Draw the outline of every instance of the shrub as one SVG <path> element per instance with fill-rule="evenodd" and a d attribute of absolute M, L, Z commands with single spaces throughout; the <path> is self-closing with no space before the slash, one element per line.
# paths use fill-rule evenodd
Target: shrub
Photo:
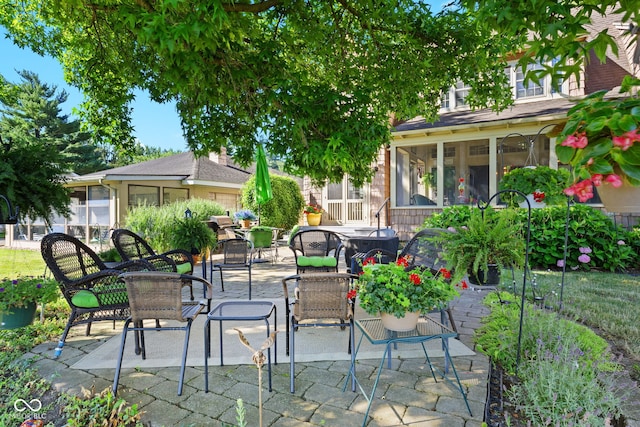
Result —
<path fill-rule="evenodd" d="M 567 267 L 588 269 L 593 268 L 609 271 L 624 270 L 638 265 L 637 236 L 638 232 L 628 232 L 620 226 L 616 226 L 610 218 L 599 210 L 588 205 L 576 204 L 570 207 L 567 252 Z M 567 206 L 554 206 L 541 209 L 531 209 L 531 217 L 529 262 L 530 268 L 551 269 L 559 270 L 558 261 L 564 258 L 565 227 L 567 216 Z M 453 206 L 444 209 L 442 213 L 436 214 L 425 219 L 423 226 L 427 228 L 433 227 L 442 228 L 464 226 L 470 219 L 472 210 L 477 208 L 466 206 Z M 580 248 L 590 247 L 591 262 L 586 264 L 579 261 Z M 528 209 L 515 209 L 519 222 L 524 225 L 527 219 Z M 501 209 L 496 209 L 494 214 L 501 215 Z M 491 210 L 487 210 L 487 214 L 491 214 Z"/>
<path fill-rule="evenodd" d="M 185 212 L 188 208 L 194 217 L 203 221 L 214 215 L 226 215 L 226 209 L 221 205 L 215 202 L 202 199 L 192 199 L 185 201 L 177 202 L 159 207 L 155 206 L 141 206 L 130 209 L 127 215 L 125 227 L 144 237 L 156 252 L 163 252 L 173 249 L 171 246 L 172 232 L 178 220 L 185 218 Z"/>
<path fill-rule="evenodd" d="M 242 191 L 242 203 L 243 207 L 259 214 L 260 218 L 260 225 L 279 228 L 285 231 L 290 230 L 299 222 L 302 209 L 304 205 L 304 198 L 297 182 L 293 178 L 274 175 L 270 175 L 273 197 L 271 200 L 258 206 L 255 196 L 255 176 L 252 176 L 244 185 Z"/>

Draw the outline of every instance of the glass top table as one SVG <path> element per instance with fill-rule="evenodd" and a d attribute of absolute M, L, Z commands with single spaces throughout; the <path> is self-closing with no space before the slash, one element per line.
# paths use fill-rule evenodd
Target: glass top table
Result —
<path fill-rule="evenodd" d="M 448 349 L 448 339 L 457 337 L 457 333 L 446 326 L 428 317 L 421 317 L 415 329 L 403 332 L 390 331 L 384 327 L 380 318 L 372 318 L 356 320 L 355 323 L 362 334 L 355 350 L 353 361 L 343 387 L 343 393 L 350 378 L 355 381 L 368 403 L 362 426 L 365 427 L 370 409 L 384 364 L 385 358 L 391 360 L 391 346 L 400 343 L 415 343 L 421 345 L 435 382 L 437 382 L 435 371 L 437 370 L 431 362 L 424 343 L 431 340 L 437 339 L 441 340 L 445 358 L 446 365 L 450 366 L 455 378 L 455 382 L 447 377 L 446 372 L 440 372 L 442 377 L 459 390 L 462 395 L 468 411 L 471 416 L 471 411 L 463 388 Z M 373 387 L 368 395 L 361 383 L 357 380 L 355 368 L 359 349 L 365 336 L 372 345 L 384 345 L 384 348 Z"/>

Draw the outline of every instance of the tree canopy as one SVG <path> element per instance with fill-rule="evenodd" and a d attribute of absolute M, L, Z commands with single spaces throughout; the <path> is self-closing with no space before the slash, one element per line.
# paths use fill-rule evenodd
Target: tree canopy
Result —
<path fill-rule="evenodd" d="M 614 1 L 599 2 L 597 6 L 547 0 L 531 2 L 460 0 L 460 4 L 435 13 L 425 0 L 121 0 L 61 0 L 53 2 L 34 0 L 0 0 L 0 21 L 16 44 L 58 57 L 65 69 L 67 81 L 88 95 L 81 111 L 97 141 L 128 147 L 133 146 L 130 103 L 135 88 L 146 90 L 156 102 L 176 101 L 188 145 L 197 155 L 219 150 L 223 145 L 240 165 L 251 163 L 257 142 L 266 137 L 266 151 L 283 159 L 288 173 L 309 175 L 314 182 L 339 181 L 346 172 L 357 186 L 372 176 L 371 165 L 380 147 L 390 140 L 390 116 L 403 120 L 420 115 L 435 121 L 442 92 L 461 80 L 471 87 L 467 102 L 472 107 L 506 108 L 512 102 L 504 71 L 508 57 L 518 52 L 530 30 L 542 34 L 522 61 L 535 57 L 560 58 L 556 68 L 566 75 L 573 70 L 564 66 L 583 53 L 575 38 L 588 23 L 589 13 L 598 13 Z M 637 14 L 638 0 L 621 2 Z M 579 8 L 573 20 L 569 15 L 570 5 Z M 593 47 L 607 45 L 606 37 Z"/>

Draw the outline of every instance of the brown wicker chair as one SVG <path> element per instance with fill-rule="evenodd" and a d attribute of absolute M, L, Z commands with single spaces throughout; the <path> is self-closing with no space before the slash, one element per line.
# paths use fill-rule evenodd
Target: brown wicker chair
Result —
<path fill-rule="evenodd" d="M 130 272 L 124 273 L 119 276 L 125 283 L 129 300 L 131 316 L 127 319 L 124 325 L 120 350 L 113 385 L 113 394 L 116 395 L 127 336 L 128 331 L 139 333 L 142 359 L 146 358 L 144 331 L 149 330 L 155 331 L 166 330 L 184 330 L 185 334 L 178 390 L 178 395 L 182 394 L 185 369 L 191 325 L 195 317 L 205 309 L 205 304 L 198 302 L 183 302 L 182 288 L 192 281 L 200 281 L 207 290 L 207 299 L 212 299 L 212 285 L 201 277 L 183 275 L 176 273 L 151 271 L 153 272 Z M 170 325 L 158 327 L 142 327 L 145 319 L 159 319 L 175 321 L 184 324 L 179 326 Z"/>
<path fill-rule="evenodd" d="M 177 272 L 183 274 L 193 274 L 194 268 L 194 261 L 193 257 L 188 251 L 181 249 L 175 249 L 159 254 L 154 251 L 145 239 L 132 231 L 127 229 L 117 229 L 113 231 L 111 239 L 116 249 L 124 261 L 140 259 L 144 259 L 153 264 L 155 270 L 160 271 L 164 271 Z"/>
<path fill-rule="evenodd" d="M 328 326 L 349 327 L 349 343 L 348 350 L 351 354 L 353 363 L 354 351 L 354 333 L 353 302 L 347 298 L 353 276 L 352 274 L 329 272 L 331 273 L 312 273 L 290 276 L 282 280 L 285 302 L 286 322 L 286 353 L 290 355 L 290 390 L 293 394 L 295 390 L 295 331 L 300 327 Z M 290 296 L 289 283 L 295 283 L 294 294 Z M 355 382 L 351 386 L 355 391 Z M 290 305 L 290 297 L 294 298 Z M 293 306 L 292 311 L 289 305 Z"/>
<path fill-rule="evenodd" d="M 214 263 L 211 260 L 211 280 L 213 280 L 213 275 L 214 271 L 219 271 L 222 292 L 224 292 L 223 270 L 229 270 L 248 269 L 248 284 L 249 290 L 247 299 L 251 300 L 252 294 L 252 276 L 251 272 L 253 253 L 253 243 L 247 240 L 240 238 L 234 238 L 232 239 L 226 239 L 218 242 L 218 248 L 222 251 L 223 257 L 222 262 Z"/>
<path fill-rule="evenodd" d="M 87 324 L 86 335 L 90 335 L 91 322 L 107 320 L 125 320 L 129 315 L 129 303 L 124 283 L 118 277 L 123 271 L 134 270 L 149 270 L 153 268 L 147 261 L 139 260 L 124 262 L 109 269 L 92 249 L 74 237 L 63 233 L 50 233 L 43 237 L 41 244 L 41 253 L 48 268 L 58 282 L 63 295 L 71 309 L 71 314 L 55 352 L 55 358 L 61 354 L 66 338 L 71 327 L 80 324 Z"/>
<path fill-rule="evenodd" d="M 305 230 L 296 233 L 290 238 L 289 247 L 294 254 L 296 262 L 297 274 L 321 272 L 338 272 L 339 255 L 342 248 L 342 242 L 340 237 L 336 233 L 325 230 Z"/>

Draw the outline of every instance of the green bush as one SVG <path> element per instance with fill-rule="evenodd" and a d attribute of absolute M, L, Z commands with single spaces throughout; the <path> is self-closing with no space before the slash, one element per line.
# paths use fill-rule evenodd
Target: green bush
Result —
<path fill-rule="evenodd" d="M 611 271 L 624 270 L 638 265 L 638 232 L 630 232 L 614 224 L 610 218 L 599 210 L 586 205 L 576 204 L 570 208 L 567 248 L 567 268 L 596 269 Z M 567 213 L 567 206 L 555 206 L 531 210 L 531 221 L 529 251 L 529 264 L 531 268 L 550 269 L 560 269 L 558 261 L 563 259 Z M 471 216 L 471 211 L 478 208 L 466 206 L 453 206 L 444 209 L 442 213 L 436 214 L 425 219 L 423 226 L 427 228 L 433 227 L 442 228 L 465 226 Z M 589 248 L 591 261 L 587 263 L 579 262 L 578 257 L 582 254 L 579 248 Z M 515 209 L 520 222 L 526 225 L 528 209 Z M 500 215 L 501 210 L 496 208 L 495 214 Z"/>
<path fill-rule="evenodd" d="M 244 185 L 242 189 L 242 204 L 244 208 L 260 214 L 260 225 L 279 228 L 285 231 L 291 230 L 294 226 L 298 224 L 304 203 L 304 198 L 298 184 L 293 178 L 274 175 L 270 175 L 273 197 L 272 199 L 258 207 L 255 196 L 255 176 L 252 176 Z"/>
<path fill-rule="evenodd" d="M 131 230 L 145 238 L 156 252 L 163 252 L 172 249 L 171 244 L 173 230 L 180 219 L 185 218 L 185 211 L 189 208 L 193 217 L 204 221 L 215 215 L 226 215 L 226 209 L 221 205 L 215 202 L 202 199 L 191 199 L 186 201 L 177 202 L 159 207 L 155 206 L 141 206 L 130 209 L 127 215 L 124 227 Z"/>

